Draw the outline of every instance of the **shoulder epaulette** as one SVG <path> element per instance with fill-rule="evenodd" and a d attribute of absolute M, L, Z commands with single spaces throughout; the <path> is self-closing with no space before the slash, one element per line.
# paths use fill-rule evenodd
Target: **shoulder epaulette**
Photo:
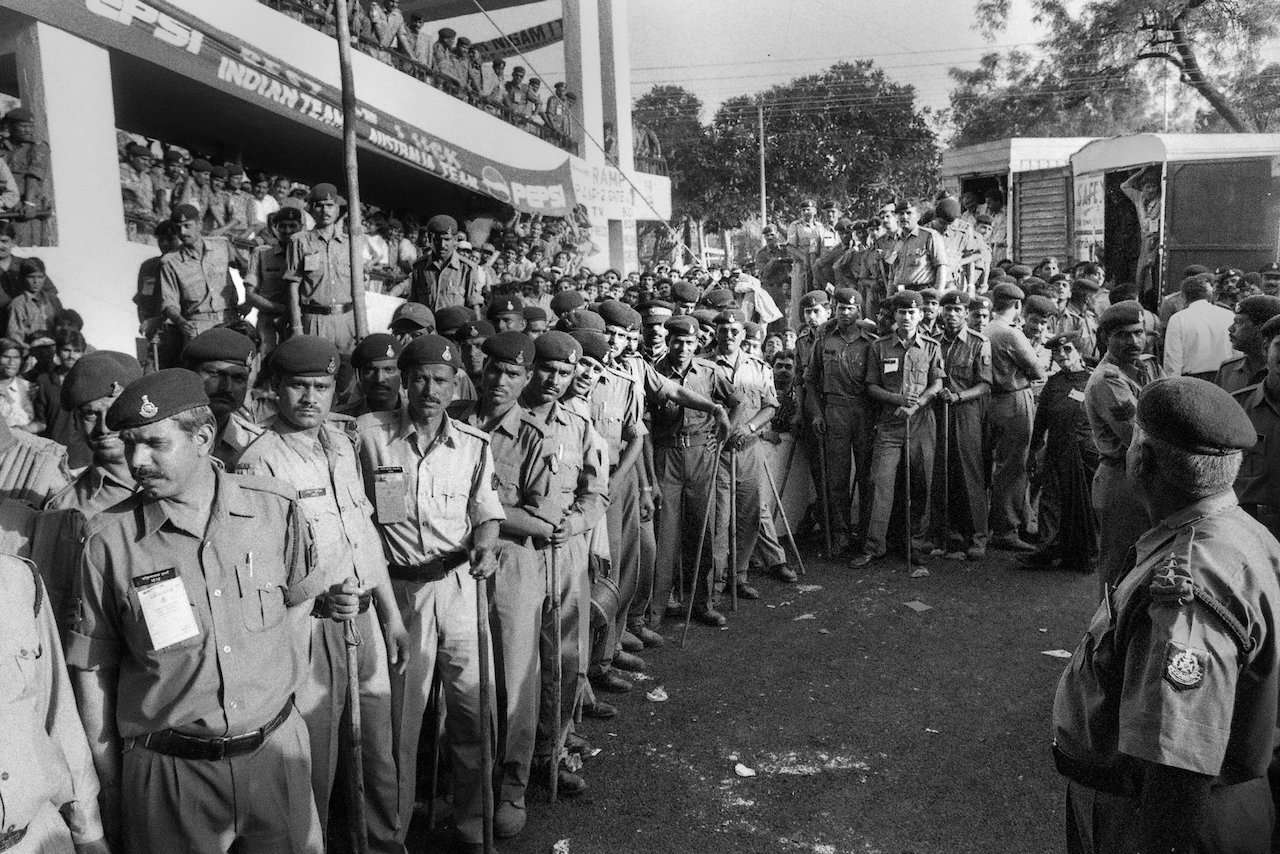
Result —
<path fill-rule="evenodd" d="M 4 555 L 22 563 L 30 573 L 33 586 L 33 616 L 38 617 L 42 609 L 45 591 L 39 571 L 35 563 L 26 557 L 14 554 Z"/>
<path fill-rule="evenodd" d="M 468 424 L 451 418 L 453 426 L 461 432 L 471 436 L 480 440 L 486 444 L 490 443 L 490 438 L 488 434 L 479 429 Z"/>
<path fill-rule="evenodd" d="M 968 334 L 975 337 L 981 341 L 989 341 L 989 337 L 985 333 L 969 328 L 968 330 Z"/>
<path fill-rule="evenodd" d="M 289 500 L 297 500 L 297 489 L 285 481 L 274 477 L 243 474 L 231 474 L 237 486 L 254 491 L 270 493 Z"/>
<path fill-rule="evenodd" d="M 545 436 L 547 432 L 546 424 L 539 419 L 531 412 L 522 408 L 520 418 L 522 426 L 526 426 L 536 431 L 539 436 Z"/>
<path fill-rule="evenodd" d="M 1264 384 L 1260 382 L 1242 388 L 1232 392 L 1232 396 L 1242 400 L 1252 394 Z"/>

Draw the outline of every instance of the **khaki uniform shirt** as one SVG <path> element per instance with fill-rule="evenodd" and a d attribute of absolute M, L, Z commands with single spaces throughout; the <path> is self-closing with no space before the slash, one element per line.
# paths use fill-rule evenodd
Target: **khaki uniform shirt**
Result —
<path fill-rule="evenodd" d="M 1044 379 L 1044 368 L 1034 349 L 1023 332 L 1000 320 L 992 320 L 985 333 L 990 343 L 992 362 L 992 393 L 1017 391 L 1031 387 L 1032 383 Z"/>
<path fill-rule="evenodd" d="M 731 410 L 741 402 L 741 395 L 729 380 L 717 371 L 714 364 L 704 359 L 694 357 L 683 373 L 679 372 L 673 362 L 666 358 L 659 360 L 654 367 L 661 376 L 692 391 L 700 393 Z M 717 424 L 712 414 L 686 408 L 671 402 L 653 406 L 651 410 L 653 442 L 655 446 L 670 445 L 675 436 L 683 434 L 710 434 L 716 430 Z"/>
<path fill-rule="evenodd" d="M 1064 308 L 1058 318 L 1058 333 L 1074 333 L 1080 336 L 1080 342 L 1079 349 L 1083 357 L 1091 362 L 1097 360 L 1101 355 L 1098 350 L 1099 344 L 1097 339 L 1098 319 L 1097 315 L 1090 309 L 1080 309 L 1069 303 Z"/>
<path fill-rule="evenodd" d="M 1247 357 L 1243 355 L 1227 361 L 1222 364 L 1215 378 L 1215 384 L 1232 394 L 1242 389 L 1262 382 L 1266 376 L 1265 358 L 1262 364 L 1255 369 L 1250 363 Z"/>
<path fill-rule="evenodd" d="M 296 233 L 291 237 L 287 248 L 285 281 L 299 283 L 299 304 L 339 305 L 351 303 L 352 299 L 349 235 L 338 226 L 329 226 L 329 237 L 317 228 Z"/>
<path fill-rule="evenodd" d="M 1243 408 L 1253 424 L 1258 439 L 1253 447 L 1244 450 L 1242 462 L 1235 483 L 1235 490 L 1241 505 L 1263 505 L 1280 510 L 1280 401 L 1263 383 L 1241 389 L 1233 395 Z"/>
<path fill-rule="evenodd" d="M 554 526 L 563 526 L 579 533 L 591 530 L 603 519 L 608 503 L 608 472 L 607 449 L 588 419 L 557 401 L 543 418 L 533 413 L 533 420 L 545 429 L 543 441 L 543 459 L 550 476 L 548 496 L 534 515 Z"/>
<path fill-rule="evenodd" d="M 942 237 L 936 232 L 921 225 L 915 234 L 905 233 L 898 239 L 886 260 L 890 263 L 893 269 L 892 283 L 910 289 L 917 290 L 934 285 L 936 268 L 950 265 Z"/>
<path fill-rule="evenodd" d="M 229 476 L 213 464 L 216 490 L 205 531 L 187 531 L 169 518 L 164 501 L 148 500 L 140 493 L 98 515 L 92 523 L 77 577 L 78 613 L 67 639 L 67 664 L 79 670 L 119 669 L 116 721 L 121 737 L 128 739 L 170 728 L 203 738 L 245 734 L 268 723 L 294 694 L 302 677 L 297 623 L 285 617 L 288 608 L 308 602 L 324 589 L 319 576 L 312 573 L 316 558 L 308 526 L 287 485 L 272 479 Z M 174 574 L 184 589 L 198 628 L 196 635 L 156 650 L 139 595 L 156 573 Z"/>
<path fill-rule="evenodd" d="M 410 287 L 411 299 L 427 306 L 435 313 L 448 306 L 461 305 L 476 308 L 482 305 L 481 278 L 477 265 L 454 252 L 446 263 L 430 258 L 420 259 L 413 267 Z"/>
<path fill-rule="evenodd" d="M 77 509 L 89 519 L 132 496 L 136 490 L 135 484 L 121 482 L 96 464 L 91 464 L 73 482 L 51 497 L 44 506 L 45 510 Z"/>
<path fill-rule="evenodd" d="M 284 308 L 289 302 L 288 283 L 285 278 L 288 268 L 287 247 L 279 244 L 254 247 L 252 251 L 244 281 L 246 289 Z"/>
<path fill-rule="evenodd" d="M 858 324 L 850 332 L 843 332 L 836 326 L 832 326 L 821 339 L 816 349 L 817 357 L 812 359 L 806 371 L 807 395 L 814 395 L 814 402 L 848 401 L 853 400 L 865 402 L 868 355 L 876 337 Z"/>
<path fill-rule="evenodd" d="M 648 431 L 643 422 L 643 408 L 637 393 L 637 383 L 630 374 L 607 366 L 603 375 L 592 390 L 590 404 L 590 416 L 594 427 L 607 442 L 610 469 L 617 466 L 628 443 L 647 435 Z"/>
<path fill-rule="evenodd" d="M 869 350 L 866 386 L 876 385 L 893 394 L 913 393 L 920 394 L 937 380 L 945 377 L 939 343 L 934 339 L 917 332 L 908 342 L 892 333 L 877 339 Z M 877 423 L 894 423 L 902 420 L 895 412 L 896 407 L 883 405 L 877 416 Z"/>
<path fill-rule="evenodd" d="M 185 318 L 207 315 L 220 315 L 238 306 L 238 296 L 230 271 L 233 250 L 227 240 L 220 238 L 201 238 L 197 246 L 191 249 L 183 247 L 162 256 L 160 274 L 161 301 L 164 308 L 173 310 Z"/>
<path fill-rule="evenodd" d="M 482 424 L 477 413 L 478 403 L 468 401 L 456 410 L 457 420 L 489 434 L 498 484 L 498 496 L 504 508 L 523 508 L 536 517 L 550 490 L 551 476 L 544 449 L 545 429 L 532 414 L 518 404 L 514 405 L 494 423 Z"/>
<path fill-rule="evenodd" d="M 1136 371 L 1136 379 L 1130 376 L 1108 357 L 1104 357 L 1085 386 L 1085 408 L 1100 456 L 1104 460 L 1123 466 L 1132 435 L 1138 394 L 1147 384 L 1163 376 L 1163 371 L 1152 356 L 1141 356 Z"/>
<path fill-rule="evenodd" d="M 992 380 L 992 358 L 990 342 L 986 335 L 964 326 L 955 338 L 949 339 L 944 335 L 939 341 L 947 387 L 956 392 L 968 390 L 984 382 L 990 384 Z"/>

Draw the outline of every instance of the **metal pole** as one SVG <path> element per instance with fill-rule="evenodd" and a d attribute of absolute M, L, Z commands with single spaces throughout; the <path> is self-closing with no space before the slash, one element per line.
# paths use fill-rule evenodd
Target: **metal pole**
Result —
<path fill-rule="evenodd" d="M 685 648 L 686 640 L 692 617 L 696 589 L 700 580 L 700 568 L 706 533 L 710 520 L 711 512 L 716 493 L 713 471 L 712 481 L 709 485 L 708 492 L 708 499 L 701 518 L 702 522 L 695 554 L 685 620 L 681 641 L 681 649 Z M 712 460 L 719 460 L 719 448 L 713 448 Z M 712 584 L 708 583 L 708 605 L 712 597 Z M 712 572 L 714 574 L 714 562 Z"/>
<path fill-rule="evenodd" d="M 358 650 L 363 641 L 353 619 L 345 621 L 343 627 L 346 655 L 347 682 L 346 689 L 346 700 L 349 725 L 348 732 L 350 761 L 348 779 L 349 804 L 351 831 L 357 854 L 369 854 L 367 826 L 365 816 L 365 793 L 361 747 L 362 739 Z"/>
<path fill-rule="evenodd" d="M 832 542 L 830 508 L 830 496 L 828 488 L 827 463 L 825 448 L 825 435 L 816 434 L 820 465 L 821 493 L 823 528 L 827 559 L 834 558 Z"/>
<path fill-rule="evenodd" d="M 942 406 L 944 422 L 943 427 L 943 500 L 941 504 L 941 511 L 943 515 L 943 523 L 941 548 L 945 556 L 950 543 L 950 514 L 951 510 L 949 502 L 950 496 L 949 482 L 950 466 L 950 403 L 943 399 Z"/>
<path fill-rule="evenodd" d="M 347 185 L 350 279 L 357 340 L 366 337 L 368 331 L 364 292 L 362 248 L 363 228 L 361 214 L 357 162 L 356 117 L 356 100 L 351 62 L 349 0 L 335 0 L 339 64 L 342 92 L 344 161 Z"/>
<path fill-rule="evenodd" d="M 428 792 L 429 796 L 427 820 L 429 829 L 434 831 L 437 821 L 437 804 L 439 777 L 438 777 L 441 750 L 440 723 L 441 684 L 438 667 L 433 669 L 432 683 L 429 693 L 431 736 L 431 759 Z"/>
<path fill-rule="evenodd" d="M 476 581 L 477 594 L 476 615 L 479 656 L 480 730 L 482 744 L 482 776 L 483 844 L 485 854 L 494 854 L 493 746 L 491 713 L 493 702 L 493 692 L 490 667 L 490 640 L 488 617 L 487 579 L 479 577 Z"/>
<path fill-rule="evenodd" d="M 737 582 L 736 567 L 738 556 L 737 528 L 738 524 L 737 491 L 737 449 L 731 449 L 729 456 L 730 475 L 729 532 L 728 581 L 731 591 L 731 609 L 736 612 L 738 608 Z"/>
<path fill-rule="evenodd" d="M 758 117 L 759 178 L 760 190 L 760 208 L 762 228 L 768 224 L 767 215 L 766 174 L 764 119 L 763 100 L 757 103 Z"/>
<path fill-rule="evenodd" d="M 908 415 L 904 422 L 904 449 L 905 491 L 904 495 L 905 513 L 904 527 L 905 533 L 905 553 L 907 566 L 910 568 L 912 557 L 912 517 L 911 494 L 911 466 L 910 462 L 911 450 L 911 435 L 910 416 Z"/>
<path fill-rule="evenodd" d="M 797 560 L 799 570 L 801 577 L 806 574 L 805 566 L 798 547 L 795 542 L 793 531 L 787 518 L 780 493 L 766 461 L 763 465 L 765 474 L 774 496 L 783 525 Z"/>
<path fill-rule="evenodd" d="M 554 630 L 553 651 L 554 655 L 553 676 L 554 720 L 554 742 L 549 781 L 550 803 L 556 803 L 558 798 L 558 776 L 561 752 L 563 748 L 562 713 L 563 672 L 562 663 L 562 635 L 560 577 L 557 556 L 558 547 L 554 544 L 550 546 L 551 606 Z"/>

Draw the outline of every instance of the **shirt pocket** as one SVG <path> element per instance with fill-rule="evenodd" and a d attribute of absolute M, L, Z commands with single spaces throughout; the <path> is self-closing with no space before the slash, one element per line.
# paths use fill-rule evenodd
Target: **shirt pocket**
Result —
<path fill-rule="evenodd" d="M 246 629 L 251 632 L 263 632 L 274 628 L 282 622 L 287 612 L 285 600 L 285 587 L 264 582 L 247 589 L 241 600 L 241 608 Z"/>
<path fill-rule="evenodd" d="M 306 252 L 303 258 L 303 272 L 313 273 L 322 270 L 324 266 L 324 257 L 322 253 L 316 252 Z"/>
<path fill-rule="evenodd" d="M 430 487 L 429 509 L 434 518 L 450 521 L 457 521 L 465 518 L 470 490 L 470 481 L 468 477 L 448 476 L 438 476 L 433 478 Z"/>
<path fill-rule="evenodd" d="M 1253 447 L 1244 450 L 1239 475 L 1240 477 L 1255 478 L 1261 477 L 1266 473 L 1267 447 L 1267 436 L 1260 434 L 1256 434 L 1256 442 Z"/>
<path fill-rule="evenodd" d="M 17 647 L 7 647 L 0 651 L 0 704 L 11 704 L 34 698 L 34 685 L 36 678 L 36 666 L 38 659 L 47 653 L 38 642 L 33 640 L 30 644 L 24 644 Z"/>

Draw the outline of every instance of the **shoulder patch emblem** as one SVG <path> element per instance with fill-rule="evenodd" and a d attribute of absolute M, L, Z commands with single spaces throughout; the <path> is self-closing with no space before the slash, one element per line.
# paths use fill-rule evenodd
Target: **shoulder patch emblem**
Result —
<path fill-rule="evenodd" d="M 1207 653 L 1187 647 L 1172 641 L 1167 643 L 1164 679 L 1177 690 L 1187 690 L 1197 688 L 1203 683 L 1208 658 Z"/>

